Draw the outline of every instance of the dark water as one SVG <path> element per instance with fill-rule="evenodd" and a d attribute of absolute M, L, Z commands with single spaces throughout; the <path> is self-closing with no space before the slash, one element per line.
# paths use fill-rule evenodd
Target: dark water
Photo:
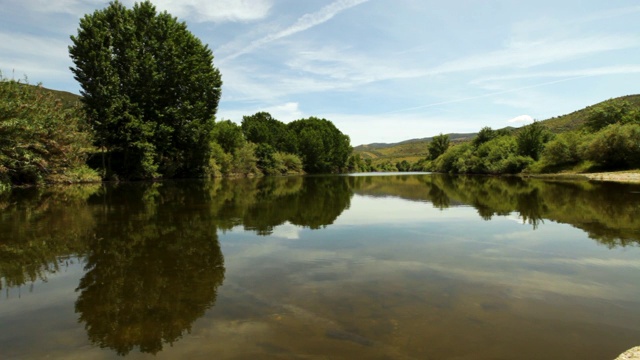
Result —
<path fill-rule="evenodd" d="M 76 186 L 64 188 L 26 189 L 0 196 L 0 358 L 7 359 L 213 358 L 224 359 L 609 359 L 640 342 L 640 186 L 601 183 L 524 181 L 516 178 L 452 177 L 437 175 L 303 177 Z"/>

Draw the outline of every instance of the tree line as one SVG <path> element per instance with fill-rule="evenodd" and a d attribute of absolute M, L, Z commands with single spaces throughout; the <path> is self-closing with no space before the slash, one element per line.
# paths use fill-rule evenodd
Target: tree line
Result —
<path fill-rule="evenodd" d="M 348 159 L 348 166 L 355 171 L 429 171 L 445 173 L 480 174 L 550 173 L 564 171 L 581 172 L 635 169 L 640 168 L 640 110 L 624 99 L 615 99 L 592 107 L 587 111 L 586 118 L 582 126 L 574 130 L 557 134 L 552 132 L 541 122 L 535 121 L 530 124 L 514 130 L 503 129 L 494 130 L 489 127 L 483 127 L 471 141 L 453 145 L 448 136 L 441 134 L 434 137 L 428 146 L 428 156 L 412 164 L 404 160 L 395 164 L 388 162 L 374 166 L 370 159 L 364 159 L 357 153 Z"/>
<path fill-rule="evenodd" d="M 143 1 L 130 8 L 115 0 L 105 8 L 86 15 L 80 20 L 78 33 L 72 37 L 69 53 L 74 65 L 71 69 L 81 88 L 81 107 L 66 109 L 50 94 L 23 81 L 8 80 L 0 75 L 0 188 L 6 188 L 11 184 L 27 184 L 57 181 L 69 182 L 110 179 L 201 178 L 215 176 L 246 174 L 324 173 L 342 171 L 351 150 L 349 137 L 341 133 L 329 120 L 312 117 L 284 124 L 264 112 L 245 117 L 241 127 L 230 121 L 215 122 L 215 117 L 221 95 L 222 78 L 218 69 L 213 67 L 213 52 L 188 30 L 186 24 L 166 12 L 157 12 L 151 1 Z"/>

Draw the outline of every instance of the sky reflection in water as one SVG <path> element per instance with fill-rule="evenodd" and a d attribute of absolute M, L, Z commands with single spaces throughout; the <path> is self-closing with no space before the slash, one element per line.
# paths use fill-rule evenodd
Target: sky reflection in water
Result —
<path fill-rule="evenodd" d="M 181 319 L 188 322 L 175 328 L 181 334 L 163 345 L 153 358 L 292 358 L 329 355 L 339 358 L 485 359 L 490 358 L 612 358 L 640 340 L 640 284 L 640 252 L 635 241 L 627 235 L 638 231 L 637 224 L 629 224 L 617 234 L 601 230 L 617 228 L 611 221 L 597 225 L 585 215 L 580 222 L 569 224 L 555 212 L 559 203 L 570 202 L 584 214 L 594 212 L 578 200 L 544 199 L 544 193 L 561 193 L 548 183 L 503 185 L 500 195 L 505 208 L 489 207 L 490 198 L 478 196 L 466 206 L 462 195 L 485 193 L 499 184 L 496 179 L 473 191 L 465 181 L 416 176 L 330 180 L 293 180 L 284 188 L 254 180 L 243 185 L 197 186 L 193 189 L 179 191 L 167 184 L 152 190 L 154 201 L 146 187 L 139 208 L 129 203 L 121 213 L 112 211 L 119 206 L 106 200 L 111 218 L 118 226 L 107 225 L 113 239 L 120 236 L 134 243 L 144 237 L 144 245 L 172 244 L 172 237 L 186 232 L 194 249 L 182 261 L 197 255 L 212 236 L 206 225 L 215 227 L 224 265 L 221 286 L 207 281 L 206 271 L 190 287 L 211 283 L 212 289 L 189 297 L 165 296 L 167 309 L 177 309 L 176 304 L 211 303 L 201 315 Z M 46 280 L 5 288 L 0 303 L 0 347 L 7 358 L 118 358 L 116 349 L 87 337 L 87 317 L 104 305 L 97 299 L 79 313 L 78 302 L 86 290 L 79 285 L 87 275 L 83 270 L 92 257 L 102 269 L 136 269 L 111 265 L 90 256 L 69 257 L 56 274 L 47 273 Z M 507 210 L 510 199 L 522 205 L 521 196 L 530 196 L 536 190 L 541 209 L 531 225 L 533 210 Z M 158 225 L 148 233 L 131 226 L 125 236 L 115 231 L 131 218 Z M 104 197 L 91 196 L 85 205 L 94 214 L 104 214 Z M 297 209 L 289 219 L 274 219 L 273 203 Z M 125 260 L 152 261 L 134 253 L 113 250 Z M 137 347 L 125 353 L 130 359 L 153 356 Z M 594 228 L 603 241 L 592 240 L 578 227 Z M 136 283 L 148 287 L 160 280 L 135 275 Z M 169 280 L 163 291 L 190 292 Z M 172 269 L 173 263 L 159 258 L 158 269 Z M 611 190 L 586 188 L 585 192 L 606 191 L 608 197 L 619 198 Z M 184 215 L 162 213 L 169 205 Z M 628 204 L 617 204 L 627 211 L 635 209 L 631 198 Z M 188 228 L 168 221 L 194 221 Z M 582 197 L 599 199 L 599 194 L 589 193 Z M 207 264 L 217 263 L 216 257 L 207 257 Z M 343 189 L 350 191 L 327 193 L 328 189 Z M 157 306 L 149 296 L 145 306 Z M 109 302 L 125 299 L 110 295 Z M 617 191 L 629 192 L 629 188 L 613 187 Z M 325 214 L 319 223 L 316 210 Z M 316 206 L 308 201 L 321 197 Z M 343 207 L 327 211 L 327 206 Z"/>

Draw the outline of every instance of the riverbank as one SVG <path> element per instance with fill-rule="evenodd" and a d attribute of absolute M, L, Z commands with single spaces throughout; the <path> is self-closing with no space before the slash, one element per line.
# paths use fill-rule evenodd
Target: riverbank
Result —
<path fill-rule="evenodd" d="M 639 346 L 628 350 L 615 359 L 616 360 L 640 360 L 640 346 Z"/>
<path fill-rule="evenodd" d="M 640 170 L 629 170 L 631 171 L 608 172 L 596 173 L 592 173 L 582 174 L 590 180 L 603 181 L 608 181 L 630 183 L 640 183 Z"/>
<path fill-rule="evenodd" d="M 565 173 L 543 174 L 524 174 L 521 176 L 535 178 L 559 180 L 582 180 L 601 181 L 627 183 L 635 183 L 640 184 L 640 170 L 628 170 L 626 171 L 607 172 L 589 173 Z"/>

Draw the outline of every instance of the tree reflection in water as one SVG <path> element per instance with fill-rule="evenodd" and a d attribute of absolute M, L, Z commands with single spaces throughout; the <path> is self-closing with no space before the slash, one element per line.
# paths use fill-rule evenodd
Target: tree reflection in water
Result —
<path fill-rule="evenodd" d="M 141 351 L 156 354 L 167 343 L 171 344 L 191 329 L 191 324 L 216 302 L 217 288 L 223 283 L 225 270 L 223 257 L 218 241 L 213 217 L 207 205 L 207 191 L 199 182 L 168 185 L 149 184 L 120 186 L 107 190 L 100 199 L 100 206 L 95 207 L 97 220 L 95 238 L 90 241 L 86 264 L 86 272 L 77 289 L 80 293 L 75 306 L 92 342 L 102 347 L 111 348 L 124 356 L 137 346 Z"/>
<path fill-rule="evenodd" d="M 84 258 L 86 271 L 77 288 L 76 311 L 91 341 L 98 346 L 110 348 L 123 356 L 138 347 L 140 351 L 155 354 L 190 331 L 193 323 L 215 304 L 217 292 L 225 277 L 224 259 L 216 233 L 240 226 L 261 235 L 270 235 L 276 226 L 286 223 L 316 229 L 332 224 L 350 205 L 353 194 L 382 197 L 392 196 L 414 201 L 427 202 L 445 212 L 447 208 L 466 204 L 474 207 L 483 219 L 514 214 L 535 228 L 543 225 L 545 219 L 570 224 L 585 231 L 592 238 L 609 247 L 639 245 L 640 238 L 640 195 L 637 185 L 628 185 L 584 182 L 552 182 L 528 179 L 479 176 L 431 175 L 376 176 L 333 176 L 219 180 L 208 182 L 195 181 L 81 186 L 58 188 L 20 190 L 0 195 L 0 287 L 10 288 L 33 282 L 59 270 L 60 261 L 72 256 Z"/>
<path fill-rule="evenodd" d="M 523 179 L 518 177 L 456 176 L 440 174 L 416 175 L 401 181 L 395 176 L 384 176 L 368 178 L 355 178 L 352 185 L 356 193 L 365 195 L 384 196 L 396 196 L 410 200 L 431 202 L 436 208 L 444 209 L 450 206 L 467 204 L 477 209 L 479 216 L 486 220 L 490 220 L 495 216 L 504 216 L 516 213 L 524 222 L 532 225 L 534 230 L 544 223 L 545 219 L 569 224 L 586 232 L 591 238 L 608 247 L 628 246 L 640 244 L 640 207 L 640 194 L 636 185 L 580 181 L 556 182 L 537 179 Z"/>

